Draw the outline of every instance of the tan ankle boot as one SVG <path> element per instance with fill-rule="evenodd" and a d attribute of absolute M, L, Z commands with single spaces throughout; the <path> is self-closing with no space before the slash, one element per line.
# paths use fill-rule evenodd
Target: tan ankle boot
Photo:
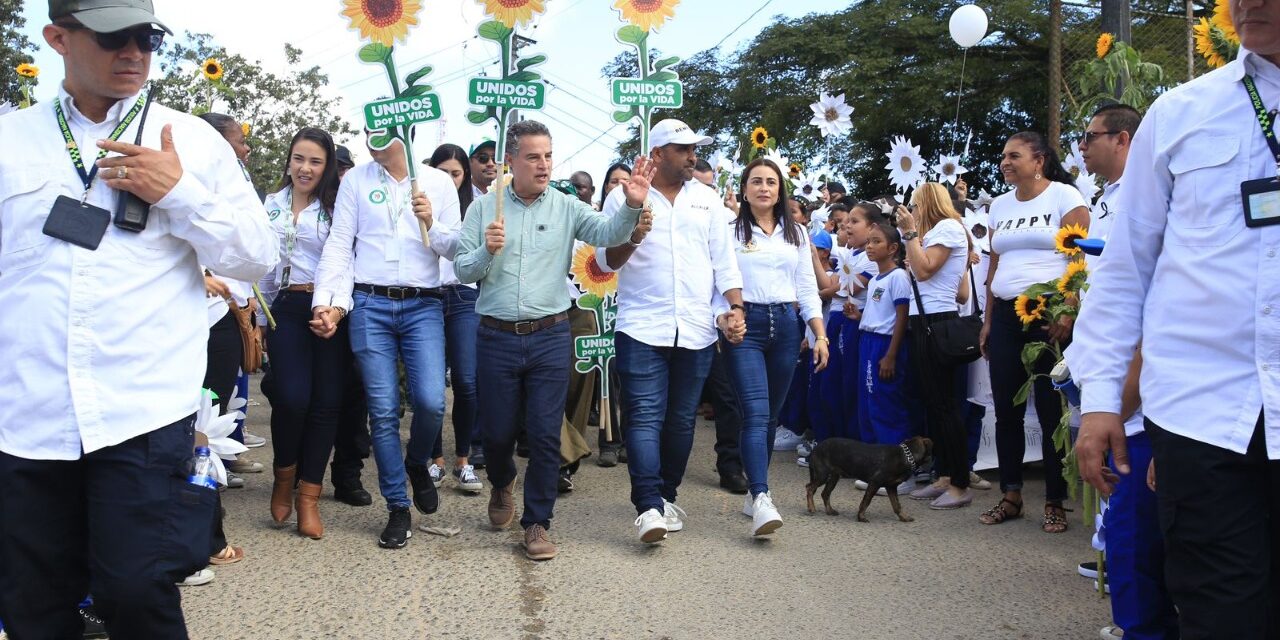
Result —
<path fill-rule="evenodd" d="M 295 465 L 285 467 L 274 467 L 274 481 L 270 505 L 271 515 L 276 524 L 284 524 L 292 513 L 293 495 L 297 469 Z"/>
<path fill-rule="evenodd" d="M 324 530 L 318 506 L 318 501 L 322 491 L 322 485 L 301 481 L 298 486 L 298 491 L 296 495 L 297 527 L 299 534 L 317 540 L 323 537 Z"/>

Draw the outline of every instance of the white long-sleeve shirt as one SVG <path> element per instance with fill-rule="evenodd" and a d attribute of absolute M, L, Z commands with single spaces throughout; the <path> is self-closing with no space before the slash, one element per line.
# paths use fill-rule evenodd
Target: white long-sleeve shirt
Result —
<path fill-rule="evenodd" d="M 1270 459 L 1280 459 L 1280 277 L 1280 227 L 1246 228 L 1242 210 L 1240 185 L 1244 180 L 1276 177 L 1276 166 L 1241 80 L 1245 73 L 1253 74 L 1266 107 L 1280 106 L 1280 68 L 1243 49 L 1239 59 L 1164 94 L 1152 105 L 1135 137 L 1115 204 L 1120 213 L 1097 266 L 1075 330 L 1071 368 L 1083 391 L 1082 411 L 1119 413 L 1124 380 L 1135 346 L 1142 340 L 1143 361 L 1140 389 L 1145 415 L 1166 431 L 1240 453 L 1246 452 L 1260 415 L 1265 412 L 1267 454 Z"/>
<path fill-rule="evenodd" d="M 743 283 L 743 301 L 760 304 L 799 302 L 801 318 L 805 321 L 823 317 L 822 303 L 819 296 L 808 234 L 801 226 L 797 231 L 801 239 L 799 246 L 788 243 L 784 235 L 784 224 L 795 224 L 788 221 L 779 221 L 772 234 L 766 234 L 753 222 L 751 241 L 746 244 L 736 233 L 736 218 L 727 222 Z M 718 298 L 715 305 L 716 314 L 727 312 L 728 306 L 723 298 Z"/>
<path fill-rule="evenodd" d="M 52 101 L 0 117 L 0 147 L 15 152 L 0 154 L 0 349 L 9 364 L 0 369 L 0 451 L 26 459 L 73 460 L 180 420 L 196 411 L 206 367 L 208 309 L 201 265 L 227 277 L 253 282 L 274 265 L 277 249 L 257 196 L 225 140 L 203 121 L 154 103 L 145 123 L 142 145 L 159 150 L 161 130 L 169 124 L 184 173 L 175 187 L 151 207 L 147 228 L 137 234 L 109 225 L 98 249 L 93 252 L 43 234 L 42 229 L 57 196 L 79 199 L 85 190 L 58 127 Z M 96 140 L 107 138 L 139 96 L 114 104 L 101 124 L 83 117 L 64 90 L 57 95 L 88 170 L 97 154 Z M 97 177 L 88 196 L 88 203 L 113 212 L 119 194 Z M 133 142 L 140 116 L 119 139 Z"/>
<path fill-rule="evenodd" d="M 264 203 L 266 214 L 278 240 L 279 252 L 279 263 L 259 281 L 259 288 L 268 303 L 273 302 L 282 284 L 285 267 L 289 268 L 289 285 L 315 284 L 316 269 L 332 226 L 332 213 L 325 211 L 319 199 L 313 200 L 298 216 L 295 224 L 292 209 L 292 187 L 286 188 L 267 197 Z M 289 235 L 293 235 L 291 250 Z"/>
<path fill-rule="evenodd" d="M 730 228 L 724 223 L 732 217 L 715 190 L 692 180 L 684 184 L 673 202 L 651 187 L 649 198 L 653 215 L 653 228 L 618 273 L 618 315 L 615 330 L 650 346 L 702 349 L 717 341 L 712 304 L 716 292 L 742 288 L 742 277 L 733 253 Z M 625 193 L 616 188 L 605 201 L 602 212 L 607 216 L 615 215 L 625 204 Z M 598 248 L 596 259 L 603 271 L 611 271 L 603 248 Z"/>
<path fill-rule="evenodd" d="M 419 223 L 412 211 L 410 181 L 406 178 L 397 182 L 375 161 L 354 167 L 344 176 L 336 201 L 333 224 L 317 268 L 313 306 L 333 306 L 350 310 L 353 284 L 434 288 L 441 287 L 440 257 L 454 259 L 458 241 L 459 200 L 452 179 L 442 171 L 426 166 L 419 170 L 418 187 L 431 201 L 434 221 L 429 233 L 430 249 L 423 246 Z"/>

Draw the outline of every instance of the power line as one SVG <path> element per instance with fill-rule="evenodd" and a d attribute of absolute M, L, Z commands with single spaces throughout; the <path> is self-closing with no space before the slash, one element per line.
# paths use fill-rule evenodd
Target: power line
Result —
<path fill-rule="evenodd" d="M 622 123 L 615 123 L 612 126 L 604 130 L 597 136 L 591 140 L 585 145 L 573 153 L 562 162 L 566 164 L 593 144 L 597 143 L 600 139 Z M 612 147 L 610 150 L 613 151 Z"/>
<path fill-rule="evenodd" d="M 775 0 L 766 0 L 766 2 L 750 15 L 712 47 L 711 49 L 716 49 L 741 28 Z"/>

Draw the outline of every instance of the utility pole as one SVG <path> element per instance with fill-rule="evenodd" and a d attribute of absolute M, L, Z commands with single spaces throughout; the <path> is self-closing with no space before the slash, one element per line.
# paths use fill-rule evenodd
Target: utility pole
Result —
<path fill-rule="evenodd" d="M 1118 40 L 1132 45 L 1131 25 L 1132 21 L 1129 0 L 1101 0 L 1101 32 L 1110 33 Z"/>
<path fill-rule="evenodd" d="M 1060 148 L 1059 140 L 1061 136 L 1061 113 L 1062 109 L 1061 96 L 1062 75 L 1061 62 L 1061 49 L 1062 5 L 1061 0 L 1050 0 L 1049 57 L 1048 116 L 1047 138 L 1050 144 L 1056 149 Z"/>

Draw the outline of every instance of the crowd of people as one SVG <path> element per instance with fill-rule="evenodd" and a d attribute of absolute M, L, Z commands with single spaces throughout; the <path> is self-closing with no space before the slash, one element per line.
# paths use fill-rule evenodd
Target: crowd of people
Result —
<path fill-rule="evenodd" d="M 644 155 L 607 168 L 598 191 L 587 171 L 555 181 L 552 131 L 533 119 L 509 126 L 501 159 L 494 141 L 439 145 L 421 167 L 408 167 L 403 138 L 366 150 L 373 160 L 360 164 L 324 130 L 308 127 L 294 133 L 274 191 L 258 196 L 243 167 L 251 151 L 235 117 L 211 112 L 193 117 L 153 103 L 144 86 L 150 59 L 168 31 L 144 0 L 94 8 L 53 0 L 45 39 L 66 61 L 66 78 L 55 100 L 0 118 L 0 142 L 29 152 L 0 161 L 0 347 L 23 364 L 0 375 L 25 401 L 0 404 L 0 615 L 12 637 L 74 637 L 99 620 L 114 637 L 185 637 L 178 586 L 212 581 L 209 568 L 245 558 L 224 529 L 220 493 L 190 481 L 200 389 L 212 391 L 220 413 L 241 409 L 255 369 L 270 410 L 271 519 L 312 540 L 326 535 L 320 504 L 327 470 L 336 500 L 359 508 L 374 504 L 360 476 L 371 453 L 387 518 L 377 544 L 397 550 L 439 509 L 443 483 L 488 496 L 487 517 L 495 531 L 519 522 L 528 559 L 551 560 L 559 551 L 550 534 L 557 499 L 590 454 L 604 468 L 626 462 L 638 540 L 656 545 L 687 525 L 679 494 L 700 412 L 714 420 L 720 487 L 743 496 L 749 536 L 775 536 L 784 522 L 768 481 L 773 451 L 795 449 L 802 467 L 820 442 L 844 438 L 896 449 L 918 435 L 932 440 L 933 464 L 922 469 L 903 445 L 913 476 L 884 492 L 922 500 L 935 510 L 962 510 L 993 485 L 974 471 L 987 401 L 971 392 L 970 378 L 986 376 L 994 409 L 1000 498 L 974 518 L 993 526 L 1023 516 L 1026 404 L 1041 424 L 1046 495 L 1040 526 L 1047 535 L 1066 532 L 1069 488 L 1052 438 L 1064 406 L 1048 374 L 1059 362 L 1047 350 L 1025 359 L 1030 342 L 1058 345 L 1084 394 L 1077 454 L 1084 479 L 1109 496 L 1106 572 L 1115 621 L 1104 638 L 1275 638 L 1280 504 L 1280 439 L 1264 414 L 1275 391 L 1270 279 L 1261 276 L 1275 252 L 1267 202 L 1232 200 L 1238 181 L 1269 174 L 1280 153 L 1262 106 L 1280 97 L 1280 26 L 1240 28 L 1247 52 L 1226 68 L 1168 93 L 1145 115 L 1118 103 L 1097 109 L 1079 145 L 1087 168 L 1108 182 L 1098 202 L 1086 201 L 1049 140 L 1034 131 L 1010 135 L 998 164 L 1007 192 L 980 202 L 963 180 L 921 183 L 909 194 L 854 194 L 834 180 L 809 191 L 793 189 L 788 169 L 760 156 L 724 182 L 698 152 L 714 142 L 674 117 L 653 124 Z M 575 367 L 574 338 L 597 333 L 595 314 L 573 303 L 583 292 L 568 275 L 574 253 L 592 246 L 595 270 L 617 274 L 614 370 L 607 377 Z M 1072 313 L 1044 322 L 1021 308 L 1028 287 L 1057 278 L 1074 260 L 1061 239 L 1069 226 L 1108 243 Z M 935 334 L 964 317 L 979 327 L 977 365 L 946 351 Z M 1258 302 L 1255 317 L 1230 326 L 1231 347 L 1189 330 L 1222 322 L 1238 292 Z M 227 455 L 227 488 L 266 467 Z M 452 390 L 453 456 L 445 457 L 446 386 Z M 132 197 L 146 210 L 140 229 L 120 222 Z M 268 442 L 239 428 L 230 437 L 249 448 Z"/>

